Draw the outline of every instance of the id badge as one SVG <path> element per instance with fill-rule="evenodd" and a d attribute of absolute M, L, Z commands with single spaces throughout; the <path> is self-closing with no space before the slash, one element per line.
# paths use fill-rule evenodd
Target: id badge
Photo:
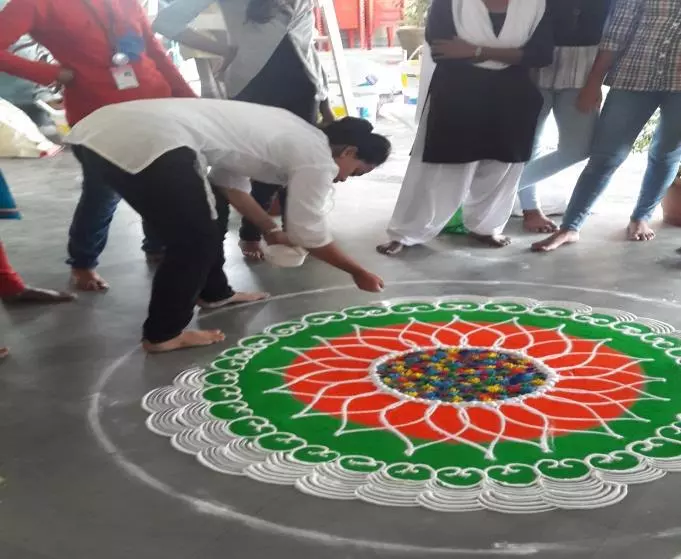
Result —
<path fill-rule="evenodd" d="M 114 67 L 110 69 L 118 90 L 122 90 L 133 89 L 139 87 L 139 83 L 134 70 L 131 65 L 122 65 L 124 66 Z"/>

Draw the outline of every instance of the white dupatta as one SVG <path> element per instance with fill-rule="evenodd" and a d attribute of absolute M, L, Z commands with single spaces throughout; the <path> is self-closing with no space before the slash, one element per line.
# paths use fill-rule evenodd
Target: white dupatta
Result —
<path fill-rule="evenodd" d="M 499 36 L 495 34 L 489 11 L 482 0 L 451 0 L 454 24 L 458 37 L 475 46 L 494 48 L 522 48 L 531 38 L 542 19 L 546 9 L 546 0 L 509 0 L 505 22 Z M 416 117 L 418 123 L 423 112 L 435 66 L 428 43 L 423 46 L 418 103 Z M 494 70 L 507 69 L 508 64 L 490 60 L 474 64 L 479 67 Z"/>

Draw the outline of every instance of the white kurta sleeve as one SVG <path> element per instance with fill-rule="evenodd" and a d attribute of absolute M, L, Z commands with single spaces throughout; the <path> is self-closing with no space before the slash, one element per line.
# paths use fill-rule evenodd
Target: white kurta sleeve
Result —
<path fill-rule="evenodd" d="M 298 246 L 305 248 L 319 248 L 327 245 L 333 241 L 326 217 L 330 207 L 329 198 L 337 170 L 326 167 L 305 167 L 296 170 L 289 179 L 286 216 L 286 231 L 291 241 Z"/>
<path fill-rule="evenodd" d="M 249 178 L 235 173 L 224 167 L 213 166 L 208 175 L 208 179 L 211 184 L 218 188 L 231 188 L 250 193 L 251 189 L 251 183 Z"/>

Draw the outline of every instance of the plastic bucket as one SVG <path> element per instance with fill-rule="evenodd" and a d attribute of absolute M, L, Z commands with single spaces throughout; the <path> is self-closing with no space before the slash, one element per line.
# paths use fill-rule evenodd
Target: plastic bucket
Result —
<path fill-rule="evenodd" d="M 376 123 L 378 116 L 378 109 L 380 100 L 380 96 L 378 92 L 375 88 L 368 86 L 358 87 L 353 91 L 357 108 L 357 116 L 374 124 Z"/>
<path fill-rule="evenodd" d="M 421 54 L 421 47 L 413 53 L 411 58 L 403 62 L 400 67 L 401 71 L 401 81 L 404 103 L 410 105 L 417 105 L 420 81 L 421 67 L 420 52 Z"/>

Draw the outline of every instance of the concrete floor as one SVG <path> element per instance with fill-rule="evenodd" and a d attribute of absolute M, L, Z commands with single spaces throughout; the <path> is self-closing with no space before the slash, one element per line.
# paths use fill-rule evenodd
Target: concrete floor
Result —
<path fill-rule="evenodd" d="M 181 559 L 231 557 L 250 559 L 271 557 L 388 558 L 521 556 L 562 559 L 577 557 L 670 559 L 681 555 L 681 525 L 678 501 L 681 490 L 681 474 L 633 488 L 623 504 L 596 511 L 553 512 L 529 517 L 485 513 L 442 515 L 419 509 L 382 508 L 354 502 L 334 502 L 305 496 L 293 490 L 213 473 L 145 429 L 140 399 L 149 389 L 168 384 L 183 368 L 207 362 L 220 348 L 147 358 L 137 349 L 139 326 L 145 314 L 151 274 L 139 250 L 140 228 L 136 214 L 121 206 L 100 271 L 113 285 L 107 295 L 82 295 L 77 303 L 55 307 L 0 309 L 0 340 L 12 346 L 13 356 L 0 366 L 0 474 L 6 481 L 0 488 L 0 559 Z M 615 307 L 680 325 L 681 261 L 674 251 L 681 242 L 679 230 L 663 229 L 654 244 L 627 244 L 621 237 L 632 195 L 613 192 L 608 214 L 594 217 L 585 231 L 584 242 L 554 255 L 537 256 L 526 251 L 531 238 L 520 234 L 518 222 L 510 225 L 517 242 L 503 251 L 480 248 L 463 238 L 444 238 L 392 260 L 376 255 L 373 246 L 380 241 L 399 186 L 395 179 L 406 158 L 405 140 L 390 166 L 370 179 L 339 186 L 332 219 L 341 244 L 390 282 L 383 297 L 464 293 L 529 296 L 545 300 L 573 300 L 604 307 Z M 64 288 L 67 270 L 63 264 L 66 230 L 78 193 L 78 172 L 69 154 L 48 161 L 1 162 L 26 218 L 20 223 L 1 223 L 0 233 L 18 270 L 34 284 Z M 311 261 L 304 270 L 276 270 L 264 264 L 248 268 L 237 253 L 234 234 L 227 238 L 229 273 L 234 285 L 243 289 L 266 289 L 277 295 L 271 302 L 207 315 L 199 319 L 203 326 L 224 328 L 228 345 L 244 335 L 313 310 L 340 308 L 377 299 L 349 287 L 347 277 Z"/>

